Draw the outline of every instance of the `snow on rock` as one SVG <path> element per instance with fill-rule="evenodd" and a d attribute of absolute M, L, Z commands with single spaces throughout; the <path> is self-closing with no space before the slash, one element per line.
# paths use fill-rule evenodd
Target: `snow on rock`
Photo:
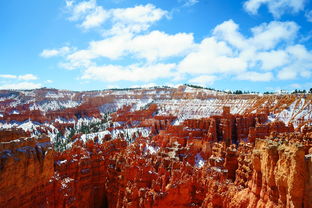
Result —
<path fill-rule="evenodd" d="M 205 161 L 200 154 L 201 153 L 197 153 L 195 157 L 195 167 L 200 168 L 202 168 L 204 166 L 205 162 Z"/>
<path fill-rule="evenodd" d="M 67 163 L 67 162 L 66 158 L 65 160 L 59 160 L 56 162 L 59 166 L 60 165 Z"/>
<path fill-rule="evenodd" d="M 58 98 L 64 98 L 64 94 L 60 92 L 61 93 L 49 92 L 48 92 L 45 97 L 48 98 L 55 98 L 53 99 Z"/>
<path fill-rule="evenodd" d="M 114 129 L 111 133 L 111 135 L 113 139 L 118 138 L 118 136 L 123 135 L 126 139 L 130 139 L 134 136 L 138 137 L 140 133 L 143 137 L 148 137 L 150 134 L 150 128 L 147 128 L 139 127 L 137 128 L 132 128 L 118 129 Z"/>
<path fill-rule="evenodd" d="M 29 121 L 25 122 L 18 126 L 18 128 L 21 128 L 25 131 L 32 131 L 38 127 L 38 125 L 34 124 L 32 121 L 28 120 Z"/>
<path fill-rule="evenodd" d="M 82 137 L 80 137 L 83 142 L 85 142 L 89 140 L 94 140 L 97 136 L 99 139 L 99 143 L 102 143 L 102 139 L 106 136 L 104 135 L 108 135 L 112 134 L 110 132 L 106 130 L 107 131 L 102 131 L 94 133 L 84 134 L 80 136 Z"/>
<path fill-rule="evenodd" d="M 81 102 L 70 100 L 65 101 L 47 100 L 47 101 L 39 103 L 37 103 L 30 105 L 29 109 L 32 110 L 38 110 L 38 109 L 45 112 L 54 110 L 52 111 L 59 110 L 65 108 L 72 108 L 77 106 L 81 104 Z"/>
<path fill-rule="evenodd" d="M 25 130 L 23 131 L 28 131 L 33 132 L 37 127 L 38 129 L 39 125 L 32 122 L 32 121 L 29 120 L 27 121 L 20 123 L 22 122 L 9 122 L 11 123 L 4 122 L 0 122 L 0 129 L 4 129 L 19 128 Z"/>
<path fill-rule="evenodd" d="M 224 105 L 231 107 L 231 113 L 236 114 L 240 114 L 244 113 L 247 109 L 254 101 L 250 99 L 229 99 L 225 101 L 218 99 L 213 98 L 204 100 L 196 99 L 185 99 L 173 100 L 175 99 L 167 100 L 158 100 L 154 102 L 159 105 L 159 115 L 167 115 L 171 114 L 178 117 L 176 123 L 177 125 L 181 122 L 186 119 L 198 119 L 204 117 L 208 117 L 214 115 L 218 115 L 222 114 Z"/>
<path fill-rule="evenodd" d="M 19 114 L 21 113 L 17 110 L 13 110 L 10 114 Z"/>
<path fill-rule="evenodd" d="M 147 144 L 144 150 L 145 154 L 156 154 L 158 152 L 160 148 L 159 147 L 155 147 L 148 144 Z"/>

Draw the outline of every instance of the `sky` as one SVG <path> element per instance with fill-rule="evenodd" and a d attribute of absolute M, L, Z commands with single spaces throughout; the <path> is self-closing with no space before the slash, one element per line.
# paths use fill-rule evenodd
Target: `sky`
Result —
<path fill-rule="evenodd" d="M 152 1 L 136 0 L 35 0 L 1 0 L 0 7 L 0 89 L 28 89 L 44 87 L 73 90 L 98 90 L 110 88 L 161 86 L 175 86 L 186 83 L 223 90 L 268 91 L 303 89 L 311 89 L 312 82 L 312 0 L 158 0 Z"/>

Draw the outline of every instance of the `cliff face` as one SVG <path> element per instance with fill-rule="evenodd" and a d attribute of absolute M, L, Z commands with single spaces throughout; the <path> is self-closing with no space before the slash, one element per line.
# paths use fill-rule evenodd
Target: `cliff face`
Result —
<path fill-rule="evenodd" d="M 53 162 L 54 162 L 52 149 L 49 138 L 24 138 L 8 141 L 8 137 L 5 142 L 0 142 L 0 156 L 1 160 L 0 169 L 0 190 L 1 194 L 0 199 L 0 207 L 50 207 L 46 199 L 53 196 L 53 184 L 49 181 L 54 174 Z"/>
<path fill-rule="evenodd" d="M 305 181 L 311 176 L 305 172 L 309 170 L 305 163 L 305 156 L 304 147 L 299 144 L 278 144 L 282 141 L 277 142 L 270 140 L 256 140 L 255 147 L 251 155 L 252 178 L 248 182 L 248 187 L 234 195 L 234 200 L 228 204 L 231 207 L 301 207 L 306 203 L 306 208 L 308 203 L 311 203 L 311 198 L 305 195 Z"/>

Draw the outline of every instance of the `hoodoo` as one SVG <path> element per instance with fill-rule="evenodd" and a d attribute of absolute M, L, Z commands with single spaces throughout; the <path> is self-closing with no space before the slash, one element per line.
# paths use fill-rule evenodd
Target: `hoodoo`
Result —
<path fill-rule="evenodd" d="M 123 91 L 75 92 L 67 91 L 67 96 L 53 99 L 53 107 L 47 107 L 52 101 L 47 96 L 49 89 L 34 90 L 35 102 L 29 92 L 17 91 L 7 98 L 8 91 L 0 91 L 1 104 L 0 141 L 0 207 L 7 208 L 50 207 L 71 208 L 75 207 L 90 208 L 134 208 L 195 207 L 199 208 L 216 207 L 234 208 L 241 207 L 296 207 L 312 207 L 312 111 L 312 100 L 310 95 L 233 95 L 202 89 L 191 89 L 181 88 L 168 88 L 140 89 Z M 24 100 L 17 105 L 9 104 L 18 100 Z M 279 102 L 271 102 L 273 96 Z M 64 107 L 69 100 L 73 104 Z M 189 91 L 183 95 L 183 90 Z M 53 93 L 62 93 L 54 90 Z"/>

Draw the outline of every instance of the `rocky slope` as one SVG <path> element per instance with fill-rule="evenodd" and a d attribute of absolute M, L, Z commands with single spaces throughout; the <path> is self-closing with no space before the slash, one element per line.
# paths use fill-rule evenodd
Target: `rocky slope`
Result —
<path fill-rule="evenodd" d="M 311 94 L 277 95 L 234 95 L 203 89 L 196 89 L 185 86 L 177 88 L 160 88 L 125 90 L 119 91 L 113 90 L 85 92 L 77 92 L 42 89 L 30 91 L 1 91 L 0 96 L 0 194 L 0 207 L 138 207 L 195 207 L 199 208 L 216 207 L 312 207 L 312 161 Z"/>

